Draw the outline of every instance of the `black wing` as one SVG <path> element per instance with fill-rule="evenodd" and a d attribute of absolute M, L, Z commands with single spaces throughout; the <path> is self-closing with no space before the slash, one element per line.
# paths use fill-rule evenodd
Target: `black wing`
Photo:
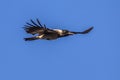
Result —
<path fill-rule="evenodd" d="M 30 37 L 28 38 L 24 38 L 25 41 L 31 41 L 39 39 L 40 38 L 34 37 Z"/>
<path fill-rule="evenodd" d="M 36 18 L 37 23 L 36 24 L 33 20 L 29 20 L 32 22 L 30 23 L 25 23 L 28 25 L 25 25 L 24 29 L 27 33 L 32 34 L 34 34 L 32 35 L 39 33 L 37 34 L 42 34 L 46 31 L 50 31 L 48 30 L 53 31 L 50 29 L 45 27 L 47 26 L 43 25 L 45 26 L 41 25 L 41 24 L 39 20 L 37 19 Z M 31 25 L 31 23 L 32 23 L 32 24 Z"/>
<path fill-rule="evenodd" d="M 73 32 L 71 33 L 78 34 L 86 34 L 90 32 L 94 27 L 90 27 L 90 28 L 82 32 Z"/>

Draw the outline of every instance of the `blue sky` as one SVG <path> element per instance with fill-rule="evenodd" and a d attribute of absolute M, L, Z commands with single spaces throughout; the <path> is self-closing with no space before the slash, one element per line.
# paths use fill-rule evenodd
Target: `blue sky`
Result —
<path fill-rule="evenodd" d="M 120 23 L 120 0 L 0 0 L 0 17 L 1 27 L 0 34 L 1 38 L 0 43 L 0 80 L 120 80 Z M 81 31 L 86 29 L 90 27 L 90 26 L 94 26 L 94 28 L 89 34 L 83 35 L 76 35 L 63 38 L 51 41 L 40 40 L 29 42 L 25 42 L 22 38 L 32 36 L 25 33 L 22 27 L 31 19 L 36 20 L 34 19 L 39 18 L 42 24 L 46 24 L 50 28 L 55 28 L 66 29 L 76 31 Z"/>

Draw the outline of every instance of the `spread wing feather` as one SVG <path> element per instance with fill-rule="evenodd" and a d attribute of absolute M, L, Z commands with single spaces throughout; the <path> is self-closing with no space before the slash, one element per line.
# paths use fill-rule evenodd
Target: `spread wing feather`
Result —
<path fill-rule="evenodd" d="M 28 25 L 25 25 L 24 29 L 27 33 L 35 35 L 33 34 L 39 34 L 40 35 L 44 33 L 49 33 L 50 31 L 50 33 L 54 30 L 47 28 L 46 28 L 45 24 L 43 27 L 41 24 L 39 20 L 37 18 L 37 22 L 36 24 L 33 20 L 29 20 L 33 23 L 32 24 L 28 23 L 25 23 Z M 38 23 L 38 24 L 37 25 L 37 23 Z"/>

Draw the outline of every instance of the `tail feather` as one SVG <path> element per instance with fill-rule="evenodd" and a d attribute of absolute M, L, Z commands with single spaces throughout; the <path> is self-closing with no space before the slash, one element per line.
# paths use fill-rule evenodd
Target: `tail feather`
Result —
<path fill-rule="evenodd" d="M 35 37 L 31 37 L 29 38 L 24 38 L 25 41 L 29 41 L 35 40 L 39 39 Z"/>

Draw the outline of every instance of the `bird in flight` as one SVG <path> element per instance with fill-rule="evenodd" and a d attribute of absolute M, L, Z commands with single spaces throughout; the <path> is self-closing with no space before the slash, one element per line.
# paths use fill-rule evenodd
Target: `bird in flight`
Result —
<path fill-rule="evenodd" d="M 76 34 L 86 34 L 90 32 L 93 28 L 94 27 L 91 27 L 88 29 L 81 32 L 76 32 L 63 29 L 53 29 L 47 28 L 45 24 L 43 26 L 37 18 L 35 23 L 32 19 L 31 21 L 30 19 L 31 23 L 26 23 L 25 27 L 24 28 L 25 31 L 30 34 L 34 35 L 33 37 L 25 38 L 23 39 L 26 41 L 31 41 L 40 39 L 49 40 L 54 40 L 59 38 L 68 36 Z M 35 35 L 36 33 L 38 35 Z"/>

